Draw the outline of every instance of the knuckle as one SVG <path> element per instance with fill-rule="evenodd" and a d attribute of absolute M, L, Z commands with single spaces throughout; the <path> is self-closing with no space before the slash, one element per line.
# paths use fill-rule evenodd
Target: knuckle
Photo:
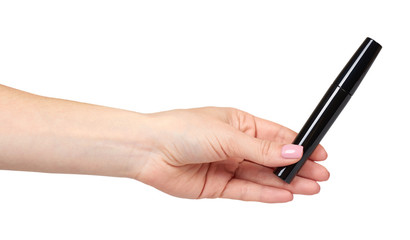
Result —
<path fill-rule="evenodd" d="M 246 112 L 239 110 L 235 110 L 235 113 L 231 116 L 233 116 L 233 121 L 232 121 L 235 128 L 251 136 L 255 136 L 256 134 L 256 121 L 254 116 Z"/>
<path fill-rule="evenodd" d="M 262 140 L 261 145 L 260 143 L 261 148 L 260 152 L 261 154 L 261 158 L 264 162 L 268 159 L 269 159 L 274 148 L 273 142 L 266 140 Z"/>

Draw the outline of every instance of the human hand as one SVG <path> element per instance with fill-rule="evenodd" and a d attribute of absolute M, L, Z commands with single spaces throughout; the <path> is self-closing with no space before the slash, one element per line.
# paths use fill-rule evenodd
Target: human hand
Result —
<path fill-rule="evenodd" d="M 0 169 L 57 173 L 86 174 L 134 178 L 174 196 L 189 198 L 214 198 L 218 197 L 267 202 L 283 202 L 292 200 L 293 194 L 315 194 L 320 190 L 317 181 L 327 180 L 329 175 L 326 169 L 314 161 L 326 159 L 326 151 L 319 145 L 291 184 L 287 184 L 273 174 L 274 167 L 292 164 L 299 159 L 284 159 L 281 155 L 282 146 L 293 141 L 297 133 L 277 124 L 253 116 L 242 111 L 230 108 L 217 108 L 213 107 L 184 110 L 179 110 L 150 114 L 144 114 L 101 106 L 39 96 L 0 85 L 0 104 L 2 111 L 0 119 L 0 149 L 2 153 L 0 160 Z"/>
<path fill-rule="evenodd" d="M 291 130 L 275 123 L 255 117 L 245 112 L 236 109 L 226 108 L 207 107 L 203 108 L 184 110 L 175 110 L 147 115 L 147 122 L 143 140 L 146 153 L 138 164 L 138 170 L 135 176 L 136 179 L 174 196 L 188 198 L 226 198 L 274 203 L 291 201 L 294 194 L 304 194 L 309 195 L 318 193 L 320 189 L 318 181 L 325 181 L 330 177 L 327 169 L 315 162 L 327 159 L 327 154 L 322 146 L 318 146 L 290 185 L 286 183 L 273 174 L 274 167 L 289 165 L 295 163 L 299 159 L 286 159 L 281 156 L 281 150 L 283 145 L 291 143 L 297 134 Z"/>

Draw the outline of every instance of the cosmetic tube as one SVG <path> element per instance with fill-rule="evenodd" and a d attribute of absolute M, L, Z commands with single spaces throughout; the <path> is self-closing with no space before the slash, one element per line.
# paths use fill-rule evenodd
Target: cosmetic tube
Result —
<path fill-rule="evenodd" d="M 274 174 L 286 182 L 290 183 L 312 153 L 338 116 L 350 99 L 356 90 L 382 48 L 380 44 L 370 38 L 366 38 L 365 40 L 337 77 L 317 106 L 292 143 L 303 146 L 303 154 L 300 160 L 296 163 L 288 166 L 275 168 Z"/>

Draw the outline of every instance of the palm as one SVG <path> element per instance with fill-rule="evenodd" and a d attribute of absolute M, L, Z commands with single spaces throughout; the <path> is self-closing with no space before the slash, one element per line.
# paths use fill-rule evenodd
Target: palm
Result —
<path fill-rule="evenodd" d="M 151 170 L 157 173 L 152 175 L 156 176 L 155 183 L 150 184 L 163 191 L 178 197 L 191 198 L 211 198 L 220 197 L 230 180 L 234 178 L 236 172 L 240 164 L 240 160 L 236 159 L 227 159 L 222 161 L 202 163 L 198 164 L 174 165 L 169 163 L 169 160 L 160 159 L 152 161 L 156 163 L 155 169 Z"/>

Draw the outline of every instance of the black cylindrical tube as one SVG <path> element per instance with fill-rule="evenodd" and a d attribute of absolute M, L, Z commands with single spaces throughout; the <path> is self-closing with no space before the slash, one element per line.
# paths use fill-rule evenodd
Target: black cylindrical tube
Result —
<path fill-rule="evenodd" d="M 346 65 L 328 90 L 294 140 L 292 144 L 303 145 L 303 155 L 297 163 L 287 166 L 277 168 L 274 173 L 285 182 L 290 183 L 312 153 L 338 116 L 356 90 L 377 56 L 382 47 L 377 42 L 370 38 L 366 38 L 365 40 Z"/>

